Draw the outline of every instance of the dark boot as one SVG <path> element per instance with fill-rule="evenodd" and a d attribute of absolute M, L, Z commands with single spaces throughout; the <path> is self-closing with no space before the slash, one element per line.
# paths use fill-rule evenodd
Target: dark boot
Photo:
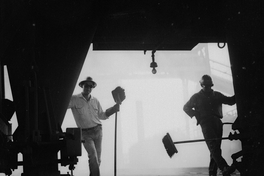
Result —
<path fill-rule="evenodd" d="M 223 176 L 231 176 L 232 173 L 236 170 L 234 166 L 232 165 L 230 166 L 223 167 L 225 168 L 222 170 L 222 172 Z"/>

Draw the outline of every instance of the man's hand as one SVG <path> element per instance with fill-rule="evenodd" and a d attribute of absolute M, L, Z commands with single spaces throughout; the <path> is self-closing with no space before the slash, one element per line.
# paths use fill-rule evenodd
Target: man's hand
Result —
<path fill-rule="evenodd" d="M 120 106 L 118 103 L 116 104 L 112 107 L 107 109 L 105 113 L 107 117 L 108 115 L 108 117 L 115 113 L 119 111 Z"/>
<path fill-rule="evenodd" d="M 120 108 L 120 105 L 118 103 L 113 106 L 114 111 L 119 112 Z"/>

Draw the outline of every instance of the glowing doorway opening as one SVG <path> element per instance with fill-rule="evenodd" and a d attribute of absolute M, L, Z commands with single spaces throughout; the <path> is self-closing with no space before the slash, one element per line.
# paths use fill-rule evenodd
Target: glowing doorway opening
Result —
<path fill-rule="evenodd" d="M 124 101 L 118 114 L 118 170 L 119 174 L 154 174 L 170 172 L 173 173 L 175 168 L 188 167 L 207 167 L 209 162 L 209 153 L 205 143 L 187 144 L 177 146 L 179 153 L 172 160 L 168 157 L 161 141 L 166 132 L 169 132 L 174 140 L 182 140 L 202 138 L 200 127 L 196 125 L 195 119 L 191 119 L 183 112 L 182 107 L 192 94 L 200 90 L 200 85 L 197 83 L 203 74 L 210 74 L 214 81 L 215 89 L 220 91 L 227 95 L 233 95 L 234 93 L 228 52 L 227 47 L 221 49 L 217 47 L 217 44 L 212 43 L 208 44 L 200 44 L 195 51 L 164 51 L 156 52 L 155 57 L 158 64 L 157 73 L 153 75 L 149 66 L 151 59 L 151 51 L 145 55 L 140 51 L 93 51 L 91 47 L 79 78 L 78 82 L 84 79 L 88 76 L 92 76 L 98 85 L 91 93 L 99 99 L 104 109 L 108 108 L 114 104 L 111 92 L 116 86 L 124 87 L 127 99 Z M 103 122 L 104 133 L 101 171 L 105 174 L 113 173 L 114 117 L 108 120 Z M 239 150 L 240 142 L 223 141 L 223 154 L 227 161 L 231 163 L 231 154 Z M 82 174 L 88 173 L 86 151 L 83 148 L 83 154 L 74 172 Z M 63 129 L 70 127 L 75 127 L 75 123 L 69 110 L 63 123 Z M 224 115 L 231 111 L 236 111 L 236 106 L 224 107 Z M 235 121 L 235 116 L 227 116 L 222 120 L 230 122 Z M 229 134 L 231 126 L 224 128 L 225 134 Z M 74 94 L 82 91 L 77 85 Z"/>

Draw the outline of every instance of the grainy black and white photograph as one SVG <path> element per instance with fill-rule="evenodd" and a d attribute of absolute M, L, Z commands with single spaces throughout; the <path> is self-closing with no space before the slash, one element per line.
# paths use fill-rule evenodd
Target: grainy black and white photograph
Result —
<path fill-rule="evenodd" d="M 262 175 L 264 171 L 264 107 L 264 65 L 263 2 L 257 0 L 249 1 L 235 1 L 140 0 L 45 0 L 0 0 L 0 84 L 0 176 L 245 176 Z"/>

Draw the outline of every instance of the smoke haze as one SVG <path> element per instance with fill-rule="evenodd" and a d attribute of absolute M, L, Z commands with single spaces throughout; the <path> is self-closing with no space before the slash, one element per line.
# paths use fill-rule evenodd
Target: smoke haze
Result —
<path fill-rule="evenodd" d="M 97 87 L 92 91 L 92 95 L 98 98 L 104 110 L 114 105 L 115 103 L 112 96 L 111 91 L 119 86 L 125 89 L 126 97 L 120 108 L 120 112 L 117 113 L 117 175 L 164 175 L 175 174 L 178 168 L 201 167 L 208 167 L 209 161 L 209 152 L 205 143 L 203 142 L 176 145 L 179 152 L 171 158 L 167 154 L 162 142 L 163 136 L 168 132 L 171 136 L 173 141 L 177 141 L 197 139 L 203 138 L 201 131 L 200 126 L 196 126 L 196 119 L 188 117 L 182 110 L 184 104 L 190 97 L 194 93 L 200 90 L 199 80 L 203 74 L 208 74 L 212 76 L 214 83 L 214 89 L 230 96 L 234 94 L 228 51 L 227 46 L 222 49 L 218 48 L 216 44 L 200 44 L 191 51 L 156 51 L 155 56 L 155 60 L 158 65 L 156 74 L 152 74 L 150 64 L 152 60 L 150 50 L 145 54 L 141 51 L 93 51 L 91 46 L 81 73 L 78 82 L 90 76 L 96 81 Z M 102 175 L 113 175 L 114 171 L 114 141 L 115 115 L 112 115 L 108 120 L 102 121 L 103 125 L 103 142 L 101 170 Z M 231 155 L 241 149 L 240 141 L 231 141 L 225 140 L 222 144 L 223 155 L 229 164 L 232 164 Z M 83 176 L 88 174 L 88 157 L 84 148 L 82 148 L 82 154 L 74 171 L 74 175 Z M 236 115 L 236 106 L 223 106 L 224 115 L 223 122 L 234 122 Z M 67 110 L 62 127 L 64 132 L 68 128 L 76 126 L 71 110 Z M 224 136 L 228 136 L 231 131 L 231 125 L 224 125 Z M 60 167 L 61 175 L 69 172 L 67 167 Z M 77 84 L 73 94 L 80 93 L 82 90 Z"/>
<path fill-rule="evenodd" d="M 199 125 L 197 127 L 195 118 L 191 119 L 182 110 L 184 104 L 190 97 L 194 93 L 200 90 L 199 80 L 203 74 L 208 74 L 212 76 L 215 85 L 213 88 L 222 92 L 226 95 L 233 95 L 234 93 L 228 53 L 227 46 L 223 49 L 218 48 L 216 44 L 200 44 L 192 51 L 157 51 L 155 54 L 155 60 L 158 65 L 156 74 L 152 74 L 150 64 L 152 60 L 150 51 L 145 54 L 141 51 L 92 51 L 91 47 L 78 81 L 78 82 L 90 75 L 96 81 L 98 86 L 93 90 L 92 95 L 98 98 L 104 110 L 115 104 L 111 92 L 115 87 L 120 86 L 125 89 L 126 97 L 125 101 L 121 105 L 120 111 L 117 115 L 117 127 L 118 131 L 117 146 L 117 175 L 163 175 L 175 173 L 177 168 L 192 167 L 208 167 L 209 159 L 209 152 L 204 142 L 185 144 L 177 144 L 178 153 L 171 158 L 167 155 L 161 139 L 168 131 L 174 141 L 197 139 L 203 138 Z M 102 174 L 107 175 L 113 175 L 114 171 L 114 129 L 115 115 L 103 122 L 103 146 L 101 170 Z M 225 159 L 231 164 L 230 155 L 240 150 L 240 143 L 235 141 L 223 141 L 222 148 Z M 76 175 L 88 173 L 88 161 L 85 149 L 83 148 L 83 154 L 75 171 Z M 234 122 L 236 115 L 236 106 L 224 106 L 224 122 Z M 70 109 L 66 116 L 63 124 L 63 128 L 72 127 L 76 127 Z M 231 130 L 231 125 L 224 125 L 224 136 L 227 136 Z M 82 92 L 77 85 L 74 94 Z"/>

